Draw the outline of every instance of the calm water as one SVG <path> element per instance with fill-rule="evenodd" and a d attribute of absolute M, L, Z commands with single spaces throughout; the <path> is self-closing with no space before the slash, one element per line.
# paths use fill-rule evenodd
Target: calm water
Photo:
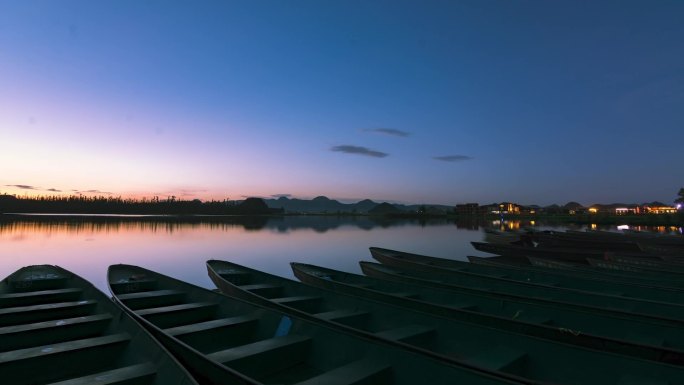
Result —
<path fill-rule="evenodd" d="M 83 218 L 75 217 L 27 217 L 22 219 L 0 222 L 0 276 L 4 277 L 23 266 L 33 264 L 57 264 L 84 277 L 106 292 L 106 269 L 110 264 L 123 263 L 139 265 L 208 288 L 214 288 L 206 274 L 205 261 L 209 259 L 223 259 L 289 278 L 294 278 L 289 266 L 292 261 L 310 263 L 359 274 L 358 260 L 371 260 L 368 247 L 377 246 L 447 258 L 464 260 L 467 255 L 486 255 L 473 249 L 469 242 L 483 240 L 484 234 L 480 224 L 457 224 L 444 221 L 423 222 L 413 221 L 376 221 L 366 218 L 298 217 L 272 218 L 199 219 L 182 221 L 173 218 L 163 221 L 148 218 L 110 217 Z"/>

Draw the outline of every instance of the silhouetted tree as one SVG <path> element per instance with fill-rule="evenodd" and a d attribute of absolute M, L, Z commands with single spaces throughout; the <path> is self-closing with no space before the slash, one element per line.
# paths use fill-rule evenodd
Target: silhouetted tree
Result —
<path fill-rule="evenodd" d="M 680 188 L 679 192 L 678 193 L 678 198 L 674 201 L 677 203 L 684 203 L 684 188 Z"/>

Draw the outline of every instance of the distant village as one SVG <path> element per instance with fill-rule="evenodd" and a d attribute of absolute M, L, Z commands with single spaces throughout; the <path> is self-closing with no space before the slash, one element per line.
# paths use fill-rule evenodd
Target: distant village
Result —
<path fill-rule="evenodd" d="M 554 205 L 543 207 L 534 205 L 526 206 L 507 202 L 484 205 L 480 205 L 477 203 L 457 204 L 455 208 L 456 215 L 479 215 L 502 214 L 527 215 L 546 214 L 564 214 L 568 215 L 597 214 L 615 215 L 642 214 L 646 215 L 653 214 L 674 214 L 683 209 L 681 204 L 670 206 L 659 202 L 655 202 L 643 204 L 596 204 L 586 207 L 576 202 L 570 202 L 562 206 Z"/>

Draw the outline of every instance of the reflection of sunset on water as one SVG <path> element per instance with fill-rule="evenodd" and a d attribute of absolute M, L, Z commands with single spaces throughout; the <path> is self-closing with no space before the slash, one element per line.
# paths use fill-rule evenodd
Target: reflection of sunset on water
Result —
<path fill-rule="evenodd" d="M 211 287 L 204 264 L 207 259 L 224 259 L 282 276 L 293 278 L 288 263 L 294 261 L 317 264 L 341 270 L 359 273 L 358 260 L 370 260 L 368 246 L 387 247 L 437 256 L 465 259 L 468 254 L 480 255 L 469 246 L 469 241 L 483 239 L 480 232 L 458 228 L 452 223 L 421 224 L 417 222 L 406 222 L 374 224 L 366 220 L 338 220 L 324 218 L 276 219 L 257 229 L 243 223 L 186 223 L 174 221 L 99 220 L 93 221 L 78 219 L 0 221 L 0 276 L 4 277 L 22 266 L 46 263 L 60 265 L 90 280 L 101 289 L 106 290 L 104 277 L 107 266 L 118 263 L 140 265 L 206 287 Z"/>

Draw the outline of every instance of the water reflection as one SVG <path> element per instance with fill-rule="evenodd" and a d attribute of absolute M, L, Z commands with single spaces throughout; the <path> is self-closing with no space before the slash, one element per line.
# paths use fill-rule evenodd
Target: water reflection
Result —
<path fill-rule="evenodd" d="M 91 280 L 98 288 L 106 290 L 105 274 L 107 266 L 118 263 L 140 265 L 206 287 L 212 287 L 205 270 L 205 261 L 211 258 L 228 260 L 279 275 L 293 278 L 288 262 L 295 261 L 317 264 L 345 271 L 360 273 L 357 261 L 370 259 L 368 247 L 377 246 L 448 258 L 465 259 L 467 255 L 482 255 L 473 249 L 469 242 L 482 240 L 479 223 L 456 223 L 444 220 L 379 220 L 366 217 L 348 218 L 322 217 L 292 217 L 270 218 L 265 217 L 201 218 L 148 218 L 104 217 L 90 218 L 61 216 L 57 217 L 16 217 L 0 221 L 0 276 L 4 277 L 20 267 L 32 264 L 57 264 Z"/>
<path fill-rule="evenodd" d="M 249 231 L 269 230 L 284 233 L 301 230 L 311 230 L 322 233 L 349 226 L 367 230 L 400 226 L 430 226 L 451 224 L 463 229 L 477 230 L 487 221 L 456 221 L 440 218 L 412 219 L 398 219 L 379 217 L 288 216 L 277 217 L 259 216 L 193 216 L 183 217 L 171 216 L 167 217 L 149 216 L 119 216 L 115 215 L 105 216 L 60 215 L 56 216 L 31 215 L 0 216 L 0 234 L 41 231 L 98 232 L 134 231 L 157 232 L 172 232 L 187 228 L 207 228 L 223 231 L 234 229 L 241 229 Z"/>
<path fill-rule="evenodd" d="M 366 217 L 233 217 L 143 218 L 117 217 L 78 218 L 65 216 L 55 217 L 14 217 L 0 216 L 0 277 L 5 277 L 20 267 L 32 264 L 56 264 L 73 271 L 94 283 L 99 288 L 106 291 L 105 270 L 110 264 L 123 263 L 138 265 L 205 287 L 213 287 L 206 274 L 205 261 L 209 259 L 223 259 L 289 278 L 293 277 L 288 263 L 294 261 L 315 264 L 359 274 L 358 260 L 371 260 L 367 247 L 376 246 L 445 258 L 465 260 L 468 255 L 487 256 L 471 247 L 470 241 L 484 241 L 483 228 L 499 228 L 503 223 L 504 229 L 513 231 L 526 227 L 530 223 L 509 221 L 494 223 L 490 220 L 449 221 L 444 219 L 426 220 L 404 219 L 400 220 L 378 219 Z M 537 229 L 552 228 L 562 230 L 569 227 L 558 224 L 535 225 Z M 608 230 L 616 230 L 616 226 L 596 227 Z M 588 227 L 574 226 L 578 230 Z"/>

